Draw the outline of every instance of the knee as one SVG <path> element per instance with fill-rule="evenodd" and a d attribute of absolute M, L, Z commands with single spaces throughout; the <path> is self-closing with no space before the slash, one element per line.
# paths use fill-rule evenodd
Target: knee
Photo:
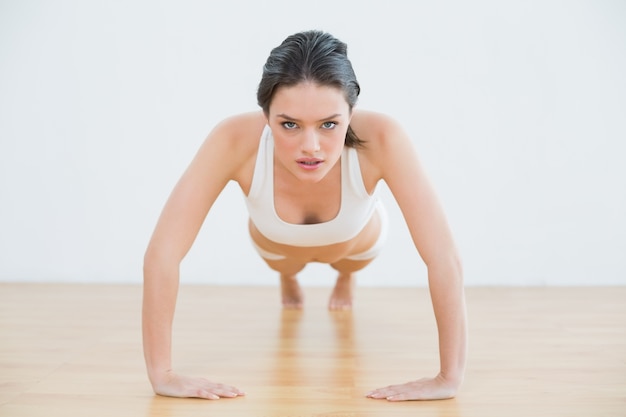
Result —
<path fill-rule="evenodd" d="M 358 271 L 364 268 L 372 262 L 374 258 L 370 259 L 364 260 L 359 260 L 343 259 L 329 265 L 334 269 L 341 273 L 353 273 Z"/>

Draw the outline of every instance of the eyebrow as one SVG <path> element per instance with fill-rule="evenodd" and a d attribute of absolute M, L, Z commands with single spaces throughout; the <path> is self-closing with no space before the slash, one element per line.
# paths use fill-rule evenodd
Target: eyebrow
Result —
<path fill-rule="evenodd" d="M 276 115 L 276 117 L 279 117 L 287 120 L 297 122 L 302 121 L 296 118 L 295 118 L 283 113 L 281 113 Z M 316 122 L 320 122 L 325 121 L 336 118 L 341 116 L 341 114 L 337 113 L 321 119 Z"/>

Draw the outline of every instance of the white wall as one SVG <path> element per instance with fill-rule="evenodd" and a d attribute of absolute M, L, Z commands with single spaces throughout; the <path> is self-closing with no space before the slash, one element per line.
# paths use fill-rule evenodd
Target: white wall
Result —
<path fill-rule="evenodd" d="M 326 29 L 346 42 L 362 88 L 360 106 L 393 114 L 412 135 L 445 206 L 464 258 L 468 285 L 559 285 L 626 284 L 626 33 L 626 3 L 622 1 L 466 1 L 436 2 L 325 0 L 313 2 L 274 1 L 86 1 L 0 0 L 0 281 L 140 282 L 143 252 L 166 197 L 212 125 L 229 114 L 256 109 L 255 91 L 267 53 L 289 34 L 304 29 Z M 230 185 L 216 204 L 183 266 L 184 282 L 255 284 L 276 284 L 276 278 L 250 248 L 245 226 L 246 214 L 240 190 Z M 390 240 L 382 256 L 360 275 L 362 285 L 425 285 L 425 273 L 394 203 L 385 192 L 392 218 Z M 302 276 L 307 285 L 330 285 L 334 276 L 326 265 L 311 265 Z"/>

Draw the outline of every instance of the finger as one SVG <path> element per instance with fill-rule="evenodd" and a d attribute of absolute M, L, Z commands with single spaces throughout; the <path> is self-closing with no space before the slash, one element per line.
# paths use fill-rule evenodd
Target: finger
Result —
<path fill-rule="evenodd" d="M 405 387 L 396 387 L 398 388 L 384 389 L 378 390 L 369 394 L 368 393 L 368 397 L 378 399 L 385 399 L 389 401 L 398 401 L 415 400 L 423 398 L 418 391 L 417 393 L 415 390 L 410 390 Z"/>
<path fill-rule="evenodd" d="M 237 388 L 236 387 L 222 384 L 217 384 L 217 385 L 213 387 L 212 391 L 217 394 L 223 397 L 235 397 L 241 395 L 245 395 L 245 393 Z"/>
<path fill-rule="evenodd" d="M 238 396 L 239 395 L 238 391 L 232 390 L 221 389 L 220 389 L 213 390 L 213 393 L 221 397 L 233 398 Z"/>
<path fill-rule="evenodd" d="M 367 397 L 375 399 L 384 399 L 391 395 L 395 394 L 396 393 L 385 389 L 379 389 L 381 390 L 376 390 L 367 394 Z"/>
<path fill-rule="evenodd" d="M 372 398 L 385 398 L 390 395 L 397 394 L 398 390 L 401 386 L 396 385 L 392 385 L 386 387 L 374 390 L 367 394 L 366 396 Z"/>
<path fill-rule="evenodd" d="M 396 401 L 400 401 L 415 400 L 420 398 L 415 397 L 408 393 L 398 393 L 400 394 L 396 394 L 385 397 L 387 401 L 392 401 L 392 402 Z"/>
<path fill-rule="evenodd" d="M 192 395 L 192 397 L 203 398 L 203 399 L 214 400 L 218 400 L 221 398 L 217 395 L 207 390 L 203 389 L 198 389 L 195 394 L 196 395 Z"/>

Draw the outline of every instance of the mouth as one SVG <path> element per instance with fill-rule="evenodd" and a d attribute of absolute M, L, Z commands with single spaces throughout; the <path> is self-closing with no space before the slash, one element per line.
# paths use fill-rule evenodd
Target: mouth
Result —
<path fill-rule="evenodd" d="M 314 158 L 301 158 L 303 159 L 298 159 L 296 162 L 302 167 L 306 169 L 312 169 L 317 167 L 323 163 L 323 160 Z"/>

